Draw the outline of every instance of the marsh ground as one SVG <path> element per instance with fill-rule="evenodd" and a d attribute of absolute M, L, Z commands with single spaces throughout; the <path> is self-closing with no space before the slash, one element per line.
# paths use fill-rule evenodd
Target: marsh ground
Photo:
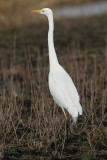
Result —
<path fill-rule="evenodd" d="M 79 117 L 78 121 L 76 126 L 72 125 L 72 120 L 70 116 L 67 112 L 68 120 L 65 119 L 61 109 L 55 104 L 48 90 L 48 75 L 49 69 L 47 41 L 48 24 L 47 21 L 25 27 L 8 29 L 1 29 L 0 32 L 0 152 L 0 156 L 3 156 L 3 160 L 11 160 L 56 159 L 63 159 L 102 160 L 106 159 L 107 152 L 106 149 L 106 138 L 107 134 L 106 127 L 106 116 L 105 112 L 107 103 L 106 99 L 107 94 L 106 81 L 107 77 L 106 73 L 107 55 L 107 18 L 105 14 L 104 16 L 76 19 L 61 19 L 55 21 L 55 46 L 58 57 L 61 64 L 71 76 L 78 90 L 83 108 L 83 116 Z"/>

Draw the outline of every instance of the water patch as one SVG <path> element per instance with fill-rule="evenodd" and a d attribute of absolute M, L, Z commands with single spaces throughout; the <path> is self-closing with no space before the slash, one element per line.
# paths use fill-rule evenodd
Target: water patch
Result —
<path fill-rule="evenodd" d="M 55 9 L 55 12 L 56 16 L 61 17 L 63 16 L 68 17 L 75 17 L 73 18 L 78 17 L 85 17 L 95 15 L 100 15 L 104 13 L 107 13 L 107 1 L 103 2 L 99 2 L 87 4 L 79 6 L 74 7 L 68 6 L 60 8 Z"/>

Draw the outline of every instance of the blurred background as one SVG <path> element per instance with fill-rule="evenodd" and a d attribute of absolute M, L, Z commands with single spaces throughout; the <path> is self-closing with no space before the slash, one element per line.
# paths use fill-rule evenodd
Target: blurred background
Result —
<path fill-rule="evenodd" d="M 24 1 L 20 0 L 0 0 L 0 27 L 5 27 L 20 26 L 33 23 L 38 23 L 37 19 L 40 19 L 36 17 L 37 18 L 35 19 L 35 16 L 31 16 L 30 10 L 33 9 L 38 9 L 45 8 L 45 7 L 54 9 L 57 8 L 57 10 L 55 13 L 56 17 L 59 16 L 67 15 L 72 17 L 76 17 L 80 16 L 105 13 L 107 10 L 107 1 L 101 0 L 62 0 L 23 0 Z M 72 9 L 72 10 L 74 9 L 75 10 L 70 12 L 68 11 Z M 85 4 L 82 8 L 80 7 Z M 64 7 L 63 10 L 61 8 Z M 68 6 L 68 10 L 67 8 Z M 61 11 L 59 10 L 61 9 Z M 89 5 L 90 4 L 92 5 Z"/>

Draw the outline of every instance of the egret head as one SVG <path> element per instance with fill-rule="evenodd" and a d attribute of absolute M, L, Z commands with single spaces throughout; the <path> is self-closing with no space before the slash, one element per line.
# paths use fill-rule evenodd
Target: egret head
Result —
<path fill-rule="evenodd" d="M 38 13 L 48 16 L 53 14 L 51 9 L 47 8 L 44 8 L 40 10 L 33 10 L 30 12 Z"/>

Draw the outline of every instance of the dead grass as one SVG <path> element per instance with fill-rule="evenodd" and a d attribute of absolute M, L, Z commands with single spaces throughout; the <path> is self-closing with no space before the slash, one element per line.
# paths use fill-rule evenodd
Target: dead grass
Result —
<path fill-rule="evenodd" d="M 107 45 L 106 43 L 105 48 L 100 50 L 91 48 L 91 54 L 87 46 L 82 48 L 78 42 L 70 40 L 69 41 L 71 44 L 65 47 L 65 45 L 62 46 L 62 55 L 60 49 L 56 46 L 57 50 L 59 50 L 59 56 L 60 62 L 68 72 L 71 76 L 76 85 L 80 95 L 81 99 L 81 103 L 83 107 L 83 115 L 78 119 L 77 126 L 73 126 L 71 122 L 71 116 L 66 112 L 68 116 L 68 121 L 66 121 L 63 114 L 61 109 L 55 104 L 49 92 L 48 87 L 48 61 L 47 50 L 39 40 L 37 41 L 37 36 L 36 36 L 36 41 L 29 41 L 34 38 L 29 37 L 29 40 L 26 39 L 26 37 L 32 34 L 28 33 L 29 27 L 26 33 L 27 33 L 24 40 L 20 35 L 20 31 L 16 31 L 15 30 L 16 34 L 11 33 L 10 40 L 13 36 L 13 42 L 7 42 L 12 44 L 8 46 L 9 53 L 6 47 L 6 52 L 5 53 L 1 47 L 0 70 L 0 138 L 0 142 L 1 152 L 3 148 L 7 148 L 10 153 L 12 147 L 27 147 L 32 154 L 36 154 L 35 156 L 49 157 L 53 157 L 61 159 L 63 158 L 68 159 L 72 157 L 77 158 L 83 157 L 89 154 L 89 155 L 93 153 L 96 155 L 100 153 L 100 151 L 104 151 L 106 144 L 106 116 L 105 111 L 107 103 L 106 98 L 106 94 L 107 90 L 106 85 L 106 68 L 107 60 L 106 56 L 107 50 Z M 67 27 L 65 20 L 62 24 L 62 28 L 65 27 L 70 31 L 72 29 Z M 32 33 L 34 33 L 31 26 L 30 28 Z M 3 41 L 4 46 L 8 44 Z M 90 21 L 95 22 L 95 20 L 90 19 Z M 40 29 L 40 24 L 36 27 Z M 89 22 L 84 21 L 85 25 Z M 35 33 L 38 35 L 38 29 Z M 18 35 L 21 39 L 19 42 Z M 5 38 L 5 31 L 3 34 Z M 92 32 L 89 33 L 91 37 Z M 96 41 L 99 42 L 100 38 Z M 91 27 L 91 31 L 94 29 Z M 45 42 L 43 37 L 43 43 Z M 8 35 L 6 32 L 7 36 L 8 41 Z M 45 30 L 47 30 L 47 25 Z"/>

